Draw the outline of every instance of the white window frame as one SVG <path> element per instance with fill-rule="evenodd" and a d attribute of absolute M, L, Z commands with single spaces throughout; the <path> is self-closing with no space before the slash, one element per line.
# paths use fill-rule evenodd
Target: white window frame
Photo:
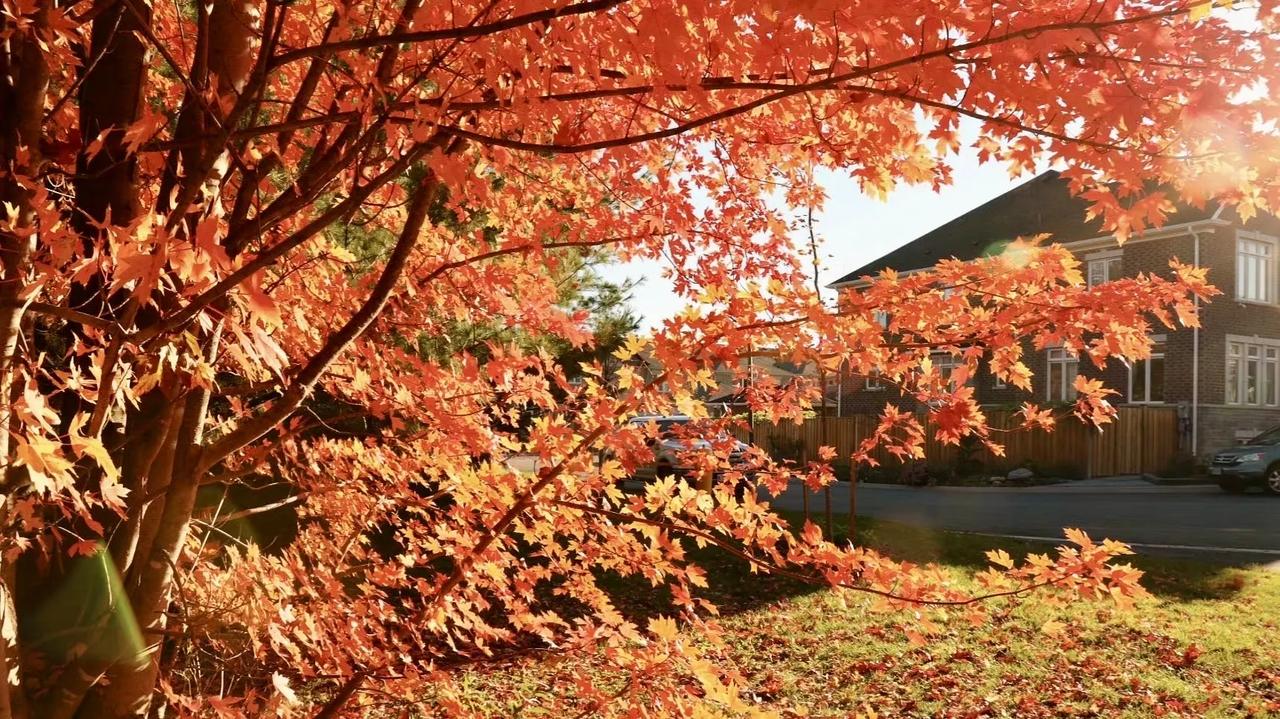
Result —
<path fill-rule="evenodd" d="M 889 326 L 889 313 L 885 310 L 873 310 L 873 321 L 884 329 L 887 330 Z"/>
<path fill-rule="evenodd" d="M 1079 373 L 1079 355 L 1060 346 L 1046 349 L 1046 401 L 1052 402 L 1057 401 L 1066 402 L 1075 400 L 1074 380 Z M 1054 388 L 1052 382 L 1052 368 L 1055 363 L 1063 365 L 1060 380 L 1061 398 L 1054 399 Z M 1067 373 L 1067 366 L 1074 366 L 1074 371 Z"/>
<path fill-rule="evenodd" d="M 1275 407 L 1280 406 L 1280 339 L 1242 336 L 1228 334 L 1226 338 L 1224 373 L 1224 402 L 1232 406 Z M 1250 364 L 1254 364 L 1253 373 L 1257 378 L 1253 399 L 1249 399 L 1249 388 Z M 1235 378 L 1231 378 L 1234 364 Z"/>
<path fill-rule="evenodd" d="M 955 369 L 966 364 L 966 362 L 963 356 L 958 356 L 945 352 L 931 352 L 930 358 L 934 366 L 938 371 L 940 375 L 945 375 L 952 390 L 958 389 L 951 381 L 951 372 Z M 973 377 L 971 374 L 963 386 L 971 386 L 973 381 Z"/>
<path fill-rule="evenodd" d="M 1235 258 L 1235 300 L 1242 302 L 1269 304 L 1275 304 L 1277 300 L 1277 249 L 1277 238 L 1259 233 L 1245 230 L 1237 230 Z M 1256 288 L 1250 287 L 1247 278 L 1262 286 Z M 1266 247 L 1266 253 L 1257 250 L 1261 247 Z M 1246 253 L 1246 249 L 1254 250 Z"/>
<path fill-rule="evenodd" d="M 884 385 L 882 381 L 880 371 L 878 370 L 874 370 L 865 376 L 865 390 L 870 391 L 878 391 L 884 389 Z"/>
<path fill-rule="evenodd" d="M 1099 284 L 1121 278 L 1123 271 L 1123 251 L 1118 248 L 1090 254 L 1085 256 L 1086 272 L 1086 286 L 1091 288 Z M 1100 268 L 1098 281 L 1095 281 L 1095 268 Z"/>
<path fill-rule="evenodd" d="M 1149 338 L 1153 344 L 1150 359 L 1135 362 L 1130 368 L 1128 379 L 1128 387 L 1127 396 L 1130 404 L 1145 404 L 1156 405 L 1165 403 L 1165 398 L 1150 399 L 1152 373 L 1152 366 L 1149 360 L 1157 358 L 1165 360 L 1167 349 L 1166 345 L 1167 335 L 1154 335 Z M 1143 372 L 1147 397 L 1140 399 L 1134 397 L 1134 375 L 1139 371 Z M 1162 381 L 1161 385 L 1163 394 L 1164 382 Z"/>

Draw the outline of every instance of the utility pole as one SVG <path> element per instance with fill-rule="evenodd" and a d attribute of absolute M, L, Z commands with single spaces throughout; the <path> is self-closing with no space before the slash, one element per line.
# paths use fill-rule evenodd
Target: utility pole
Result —
<path fill-rule="evenodd" d="M 748 370 L 746 382 L 744 383 L 743 398 L 747 406 L 749 429 L 748 427 L 749 444 L 755 446 L 754 410 L 750 400 L 751 388 L 753 388 L 754 379 L 753 344 L 748 348 L 747 365 Z"/>
<path fill-rule="evenodd" d="M 827 372 L 819 353 L 816 361 L 819 381 L 820 397 L 817 417 L 819 436 L 819 447 L 828 446 L 827 428 L 828 420 L 826 409 L 828 398 Z M 811 201 L 807 209 L 807 224 L 813 271 L 813 284 L 816 302 L 823 304 L 820 279 L 820 258 L 814 229 L 813 206 Z M 829 484 L 824 487 L 824 503 L 826 536 L 829 540 L 833 535 L 833 513 L 831 488 Z M 812 168 L 809 180 L 812 181 Z"/>

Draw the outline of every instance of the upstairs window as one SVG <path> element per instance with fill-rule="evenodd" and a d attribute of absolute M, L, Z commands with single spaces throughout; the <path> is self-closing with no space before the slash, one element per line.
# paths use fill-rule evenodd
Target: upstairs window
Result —
<path fill-rule="evenodd" d="M 1255 302 L 1272 303 L 1276 302 L 1276 251 L 1275 240 L 1261 235 L 1241 231 L 1237 239 L 1236 280 L 1236 299 Z"/>
<path fill-rule="evenodd" d="M 947 378 L 950 389 L 954 390 L 958 388 L 957 384 L 951 380 L 953 371 L 959 367 L 965 364 L 963 358 L 944 352 L 931 353 L 930 358 L 934 366 L 940 375 Z M 972 386 L 973 379 L 971 375 L 964 384 L 966 386 Z"/>
<path fill-rule="evenodd" d="M 1052 348 L 1047 351 L 1047 401 L 1074 401 L 1076 393 L 1073 383 L 1078 373 L 1078 359 L 1075 354 L 1070 352 L 1063 348 Z"/>
<path fill-rule="evenodd" d="M 1091 287 L 1120 278 L 1121 274 L 1121 256 L 1117 254 L 1109 256 L 1095 258 L 1087 260 L 1087 286 Z"/>
<path fill-rule="evenodd" d="M 869 374 L 865 376 L 865 390 L 879 390 L 884 387 L 879 370 L 874 370 Z"/>
<path fill-rule="evenodd" d="M 1148 359 L 1139 361 L 1133 364 L 1130 374 L 1129 399 L 1130 403 L 1160 403 L 1164 401 L 1164 369 L 1165 345 L 1159 341 L 1155 341 L 1151 348 L 1151 354 Z"/>

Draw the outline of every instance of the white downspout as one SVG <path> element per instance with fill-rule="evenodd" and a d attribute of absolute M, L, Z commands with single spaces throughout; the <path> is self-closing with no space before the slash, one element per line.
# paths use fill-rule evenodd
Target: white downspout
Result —
<path fill-rule="evenodd" d="M 1193 329 L 1193 368 L 1192 379 L 1191 432 L 1192 456 L 1199 457 L 1198 433 L 1199 375 L 1200 334 L 1199 323 Z M 1196 267 L 1200 267 L 1200 234 L 1192 227 L 1190 231 L 1193 238 L 1193 263 Z M 1200 306 L 1199 295 L 1192 298 L 1198 317 Z"/>
<path fill-rule="evenodd" d="M 843 384 L 843 380 L 847 369 L 847 365 L 843 365 L 838 375 L 836 411 L 837 418 L 842 417 Z"/>

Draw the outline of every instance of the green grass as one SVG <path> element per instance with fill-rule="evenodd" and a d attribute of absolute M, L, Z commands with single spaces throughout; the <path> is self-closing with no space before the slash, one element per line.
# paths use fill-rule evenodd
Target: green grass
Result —
<path fill-rule="evenodd" d="M 740 677 L 744 698 L 784 716 L 843 717 L 871 708 L 881 717 L 1280 717 L 1280 574 L 1256 568 L 1225 567 L 1182 560 L 1138 556 L 1132 562 L 1148 573 L 1143 583 L 1154 595 L 1129 612 L 1104 602 L 1051 603 L 1035 599 L 1020 602 L 1004 615 L 976 628 L 956 616 L 923 646 L 912 646 L 901 630 L 910 617 L 901 612 L 876 613 L 863 596 L 823 590 L 781 578 L 751 575 L 739 561 L 714 550 L 699 550 L 699 560 L 711 577 L 709 596 L 721 608 L 722 643 L 702 642 L 703 650 Z M 937 564 L 961 582 L 985 567 L 984 550 L 1000 547 L 1015 555 L 1046 551 L 1046 546 L 921 529 L 895 523 L 859 519 L 859 541 L 905 561 Z M 572 690 L 565 676 L 601 670 L 589 660 L 556 664 L 531 659 L 467 676 L 466 704 L 493 715 L 537 716 L 538 695 Z M 668 599 L 662 592 L 631 582 L 615 582 L 613 588 L 622 610 L 640 617 L 665 611 Z"/>

